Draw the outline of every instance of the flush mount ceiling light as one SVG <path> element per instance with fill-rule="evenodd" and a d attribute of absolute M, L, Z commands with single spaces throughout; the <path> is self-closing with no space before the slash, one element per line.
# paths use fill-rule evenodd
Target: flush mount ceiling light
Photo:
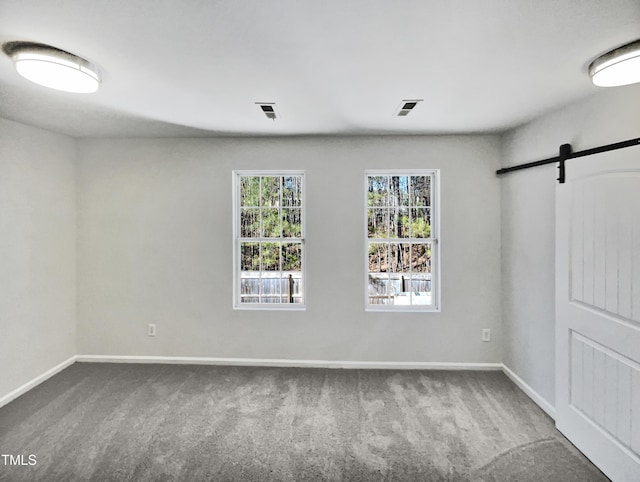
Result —
<path fill-rule="evenodd" d="M 73 54 L 47 45 L 29 42 L 8 42 L 3 45 L 3 50 L 14 62 L 17 72 L 23 77 L 37 84 L 58 90 L 75 93 L 92 93 L 98 90 L 101 80 L 97 68 L 86 60 Z"/>
<path fill-rule="evenodd" d="M 395 114 L 397 116 L 406 116 L 416 107 L 419 102 L 422 102 L 423 99 L 415 99 L 413 100 L 403 100 L 398 108 L 396 109 Z"/>
<path fill-rule="evenodd" d="M 640 39 L 615 49 L 599 57 L 590 64 L 589 69 L 589 74 L 593 82 L 596 86 L 609 87 L 626 85 L 640 82 Z"/>

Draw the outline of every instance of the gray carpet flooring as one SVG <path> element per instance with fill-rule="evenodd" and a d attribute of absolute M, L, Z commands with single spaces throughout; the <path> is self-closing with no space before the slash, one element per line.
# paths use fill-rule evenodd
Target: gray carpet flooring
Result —
<path fill-rule="evenodd" d="M 593 481 L 608 480 L 555 429 L 552 421 L 500 372 L 352 370 L 76 363 L 0 410 L 0 454 L 36 455 L 36 465 L 14 466 L 0 464 L 0 481 L 51 481 L 84 480 L 107 481 L 477 481 Z"/>

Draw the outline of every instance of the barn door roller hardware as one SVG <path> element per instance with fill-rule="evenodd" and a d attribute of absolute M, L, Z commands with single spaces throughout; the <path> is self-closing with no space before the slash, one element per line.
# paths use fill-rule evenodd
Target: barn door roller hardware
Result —
<path fill-rule="evenodd" d="M 583 157 L 609 151 L 640 145 L 640 137 L 628 140 L 601 146 L 581 151 L 573 152 L 570 144 L 564 144 L 560 146 L 558 156 L 545 159 L 517 165 L 501 169 L 496 171 L 496 175 L 501 175 L 516 171 L 553 163 L 558 163 L 559 175 L 557 179 L 559 183 L 565 183 L 565 161 L 576 158 Z"/>

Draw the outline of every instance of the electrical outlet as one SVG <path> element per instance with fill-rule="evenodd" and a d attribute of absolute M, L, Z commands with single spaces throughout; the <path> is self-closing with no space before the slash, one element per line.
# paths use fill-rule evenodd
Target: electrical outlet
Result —
<path fill-rule="evenodd" d="M 148 336 L 154 337 L 155 335 L 156 337 L 156 324 L 152 323 L 149 323 L 148 326 Z"/>
<path fill-rule="evenodd" d="M 486 328 L 482 330 L 482 341 L 485 342 L 490 342 L 491 340 L 491 330 L 488 328 Z"/>

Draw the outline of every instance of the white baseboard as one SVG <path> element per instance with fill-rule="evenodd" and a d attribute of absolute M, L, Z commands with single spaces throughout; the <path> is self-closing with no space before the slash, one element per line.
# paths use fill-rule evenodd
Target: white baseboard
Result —
<path fill-rule="evenodd" d="M 395 362 L 351 361 L 305 360 L 279 359 L 235 358 L 189 357 L 141 356 L 93 355 L 78 355 L 76 361 L 81 362 L 104 363 L 133 363 L 166 364 L 220 365 L 233 366 L 296 367 L 303 367 L 349 369 L 393 369 L 404 370 L 408 369 L 431 370 L 502 370 L 503 366 L 499 363 L 459 363 L 437 362 Z"/>
<path fill-rule="evenodd" d="M 50 369 L 21 386 L 0 398 L 0 407 L 2 407 L 35 387 L 53 376 L 74 363 L 76 360 L 76 356 L 72 356 L 72 357 Z"/>
<path fill-rule="evenodd" d="M 510 368 L 503 364 L 502 369 L 506 376 L 509 378 L 522 390 L 546 413 L 555 421 L 556 416 L 555 406 L 550 403 L 523 380 L 510 369 Z"/>

